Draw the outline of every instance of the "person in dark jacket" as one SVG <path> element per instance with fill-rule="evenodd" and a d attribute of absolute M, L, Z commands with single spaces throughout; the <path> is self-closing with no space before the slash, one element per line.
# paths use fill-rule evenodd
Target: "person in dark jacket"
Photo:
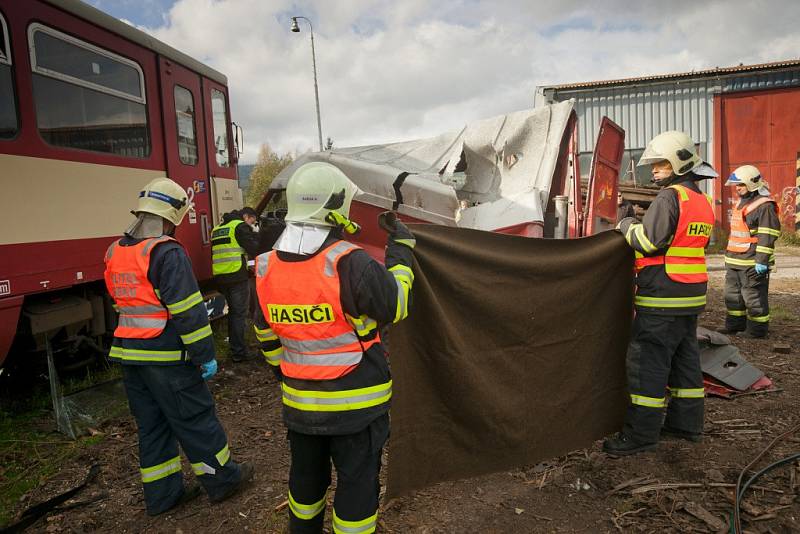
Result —
<path fill-rule="evenodd" d="M 331 164 L 314 162 L 299 167 L 288 182 L 286 228 L 271 252 L 259 256 L 256 261 L 256 286 L 260 306 L 255 325 L 263 354 L 281 382 L 284 421 L 288 429 L 291 454 L 289 481 L 289 524 L 291 533 L 322 533 L 327 493 L 331 480 L 331 461 L 337 469 L 337 490 L 333 501 L 332 532 L 375 532 L 380 488 L 381 450 L 389 435 L 389 406 L 393 388 L 386 352 L 380 336 L 381 327 L 399 321 L 407 316 L 414 276 L 411 270 L 414 237 L 402 222 L 391 220 L 384 266 L 371 258 L 363 249 L 342 239 L 343 232 L 354 232 L 358 227 L 348 219 L 351 200 L 357 189 L 344 174 Z"/>
<path fill-rule="evenodd" d="M 220 225 L 212 229 L 212 269 L 217 287 L 225 298 L 228 305 L 228 333 L 231 358 L 235 363 L 251 359 L 245 341 L 245 323 L 250 307 L 250 274 L 247 264 L 247 259 L 256 257 L 259 252 L 259 234 L 253 231 L 252 226 L 257 220 L 256 212 L 251 207 L 246 207 L 241 210 L 229 212 L 224 214 Z"/>
<path fill-rule="evenodd" d="M 707 277 L 704 249 L 709 240 L 715 218 L 710 201 L 699 189 L 697 181 L 717 176 L 716 172 L 701 160 L 690 137 L 682 132 L 671 131 L 660 134 L 650 141 L 639 163 L 652 165 L 653 181 L 662 188 L 648 209 L 641 224 L 630 218 L 623 219 L 617 226 L 635 253 L 636 286 L 634 324 L 627 356 L 627 370 L 630 401 L 622 431 L 604 442 L 603 451 L 615 456 L 629 455 L 654 448 L 662 435 L 695 441 L 701 440 L 704 413 L 703 402 L 704 393 L 696 331 L 698 314 L 703 311 L 706 301 Z M 670 394 L 669 403 L 666 394 L 668 389 Z"/>
<path fill-rule="evenodd" d="M 120 314 L 109 356 L 110 360 L 122 364 L 123 378 L 131 411 L 135 418 L 139 433 L 139 458 L 146 510 L 149 515 L 158 515 L 197 495 L 200 487 L 184 488 L 178 444 L 183 450 L 212 502 L 219 502 L 231 496 L 253 477 L 253 467 L 248 463 L 239 464 L 232 459 L 227 437 L 215 413 L 214 401 L 205 381 L 214 375 L 217 369 L 212 334 L 203 300 L 186 251 L 172 235 L 190 207 L 185 189 L 168 178 L 158 178 L 147 184 L 140 194 L 135 221 L 120 239 L 111 244 L 106 254 L 105 282 Z"/>
<path fill-rule="evenodd" d="M 749 337 L 762 338 L 767 335 L 769 326 L 769 305 L 768 300 L 769 274 L 775 263 L 775 242 L 780 235 L 780 222 L 777 205 L 770 195 L 768 186 L 755 166 L 746 165 L 736 169 L 730 176 L 725 185 L 734 186 L 740 201 L 731 212 L 730 232 L 725 259 L 726 269 L 725 302 L 727 310 L 725 327 L 721 332 L 734 335 L 740 332 Z"/>

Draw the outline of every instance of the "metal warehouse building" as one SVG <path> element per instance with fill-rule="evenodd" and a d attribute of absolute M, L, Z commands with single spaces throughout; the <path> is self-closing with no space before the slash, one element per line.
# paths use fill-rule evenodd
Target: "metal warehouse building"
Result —
<path fill-rule="evenodd" d="M 634 167 L 648 141 L 658 133 L 668 130 L 683 130 L 695 140 L 701 155 L 726 178 L 738 165 L 753 164 L 759 167 L 781 209 L 781 216 L 786 230 L 795 230 L 795 199 L 800 161 L 800 60 L 785 61 L 634 78 L 537 87 L 535 106 L 572 99 L 580 121 L 579 143 L 581 154 L 580 169 L 586 174 L 603 115 L 607 116 L 627 131 L 621 171 L 622 182 L 649 183 L 649 169 Z M 724 180 L 706 181 L 709 193 L 714 197 L 718 219 L 727 225 L 727 213 L 733 200 L 728 189 L 721 186 Z"/>

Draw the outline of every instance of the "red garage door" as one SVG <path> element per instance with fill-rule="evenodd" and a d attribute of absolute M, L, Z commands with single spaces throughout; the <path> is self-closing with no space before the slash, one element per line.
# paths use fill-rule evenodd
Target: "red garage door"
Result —
<path fill-rule="evenodd" d="M 717 198 L 722 200 L 717 215 L 722 218 L 725 228 L 729 228 L 730 210 L 737 197 L 731 188 L 722 185 L 729 174 L 740 165 L 751 164 L 757 166 L 769 184 L 773 197 L 779 205 L 784 231 L 795 231 L 795 208 L 797 167 L 800 150 L 800 88 L 779 90 L 761 91 L 719 95 L 715 97 L 715 154 L 719 155 L 717 160 L 722 180 L 717 183 Z"/>

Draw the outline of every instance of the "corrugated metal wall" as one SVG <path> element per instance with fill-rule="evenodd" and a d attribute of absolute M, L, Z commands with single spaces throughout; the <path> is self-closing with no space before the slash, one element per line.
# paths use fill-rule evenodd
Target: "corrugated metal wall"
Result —
<path fill-rule="evenodd" d="M 639 82 L 622 86 L 555 90 L 544 87 L 545 97 L 557 101 L 564 101 L 571 98 L 575 99 L 575 108 L 579 118 L 580 152 L 593 151 L 601 120 L 605 114 L 626 130 L 626 149 L 644 148 L 649 140 L 660 132 L 673 129 L 685 131 L 697 142 L 705 145 L 706 157 L 710 162 L 714 163 L 713 146 L 713 95 L 722 92 L 745 91 L 786 87 L 800 85 L 800 68 L 774 72 L 731 75 L 667 81 Z"/>

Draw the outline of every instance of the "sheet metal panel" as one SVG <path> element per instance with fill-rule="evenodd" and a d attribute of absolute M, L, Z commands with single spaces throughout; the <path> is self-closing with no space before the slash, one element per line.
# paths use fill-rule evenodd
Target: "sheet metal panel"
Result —
<path fill-rule="evenodd" d="M 777 89 L 772 91 L 757 91 L 725 94 L 718 96 L 720 130 L 725 132 L 722 141 L 717 144 L 721 155 L 719 167 L 721 176 L 727 176 L 740 165 L 752 164 L 757 166 L 770 187 L 770 191 L 779 208 L 782 225 L 786 232 L 794 231 L 796 207 L 795 199 L 798 153 L 800 149 L 800 131 L 796 126 L 800 121 L 800 90 Z M 719 185 L 717 198 L 722 198 L 721 214 L 723 223 L 727 228 L 732 207 L 738 199 L 730 187 Z"/>
<path fill-rule="evenodd" d="M 800 86 L 800 67 L 777 71 L 735 75 L 713 76 L 667 81 L 635 81 L 630 84 L 607 87 L 564 89 L 541 88 L 546 97 L 555 101 L 575 100 L 575 109 L 580 120 L 579 147 L 580 152 L 593 152 L 602 117 L 606 115 L 626 130 L 626 149 L 644 148 L 648 140 L 662 131 L 676 129 L 685 131 L 697 142 L 705 145 L 707 159 L 714 165 L 714 132 L 713 99 L 715 94 L 755 90 Z"/>

